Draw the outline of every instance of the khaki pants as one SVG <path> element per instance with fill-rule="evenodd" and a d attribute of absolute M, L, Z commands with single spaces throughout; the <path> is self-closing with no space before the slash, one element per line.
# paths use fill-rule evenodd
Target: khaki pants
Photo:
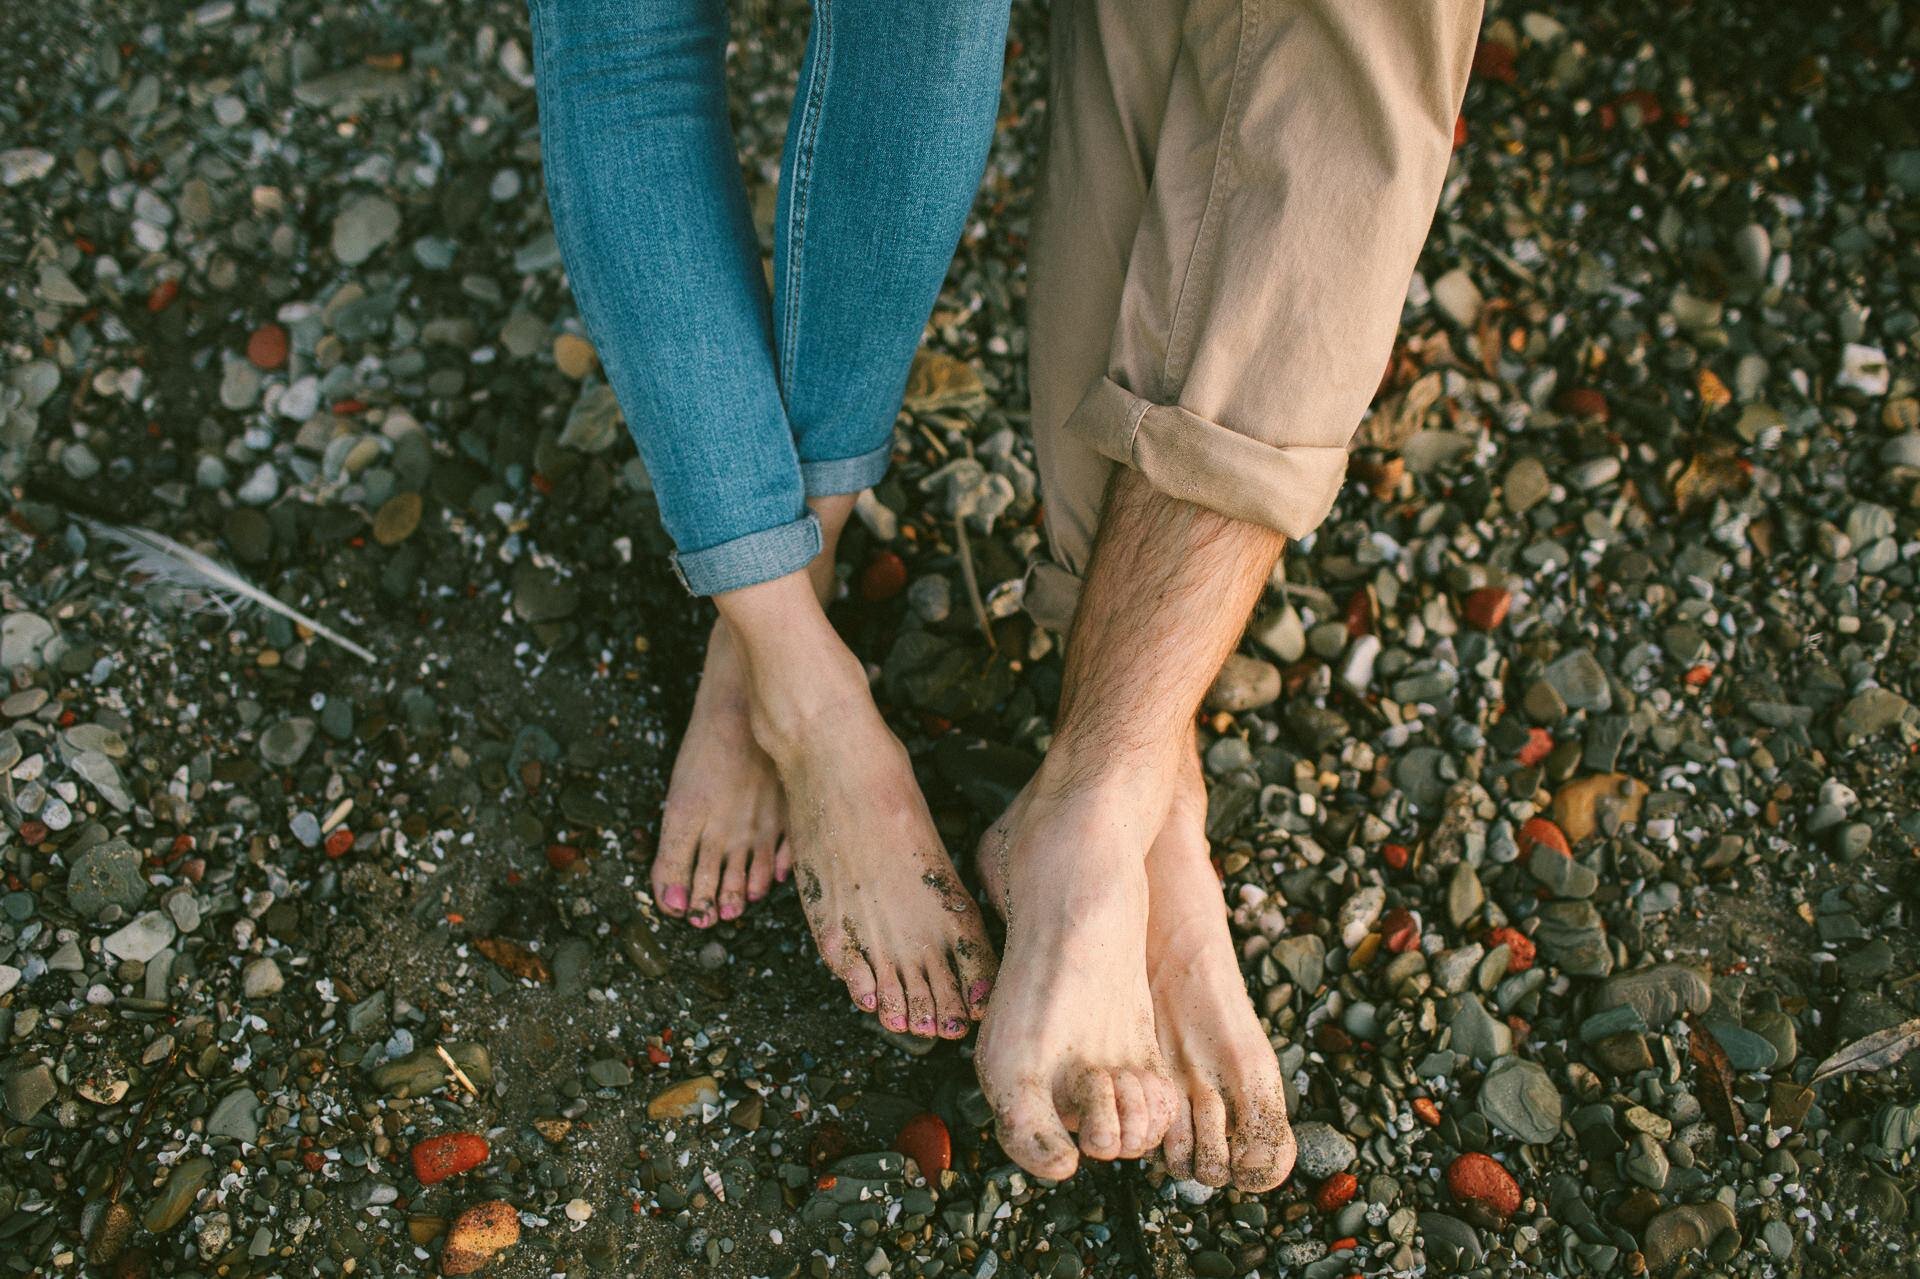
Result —
<path fill-rule="evenodd" d="M 1043 625 L 1064 630 L 1088 562 L 1112 466 L 1131 465 L 1167 495 L 1300 538 L 1326 518 L 1345 475 L 1348 445 L 1386 367 L 1409 280 L 1438 203 L 1480 21 L 1481 0 L 1053 0 L 1050 124 L 1031 251 L 1029 304 L 1032 417 L 1053 559 L 1028 577 L 1028 608 Z"/>

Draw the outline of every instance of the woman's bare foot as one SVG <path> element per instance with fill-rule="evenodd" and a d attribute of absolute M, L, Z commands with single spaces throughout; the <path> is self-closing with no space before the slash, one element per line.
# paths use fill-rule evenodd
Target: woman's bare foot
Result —
<path fill-rule="evenodd" d="M 751 732 L 749 674 L 741 641 L 722 617 L 713 626 L 691 717 L 675 762 L 663 811 L 661 833 L 650 877 L 653 898 L 664 912 L 702 928 L 741 916 L 748 904 L 766 897 L 773 883 L 786 881 L 792 869 L 792 851 L 785 838 L 785 804 L 777 772 Z M 839 536 L 853 510 L 854 495 L 836 495 L 808 500 L 821 529 L 822 546 L 803 576 L 817 602 L 829 600 L 834 586 L 834 562 Z"/>
<path fill-rule="evenodd" d="M 1008 919 L 1008 945 L 992 1003 L 983 1021 L 975 1061 L 1001 1146 L 1023 1169 L 1057 1180 L 1073 1174 L 1081 1154 L 1100 1159 L 1141 1157 L 1161 1142 L 1179 1100 L 1156 1043 L 1145 955 L 1149 909 L 1145 851 L 1165 812 L 1152 785 L 1115 787 L 1081 778 L 1063 786 L 1051 759 L 984 838 L 979 857 L 990 898 Z"/>
<path fill-rule="evenodd" d="M 822 957 L 859 1005 L 891 1030 L 929 1037 L 961 1038 L 983 1010 L 996 965 L 977 907 L 962 885 L 936 831 L 906 753 L 874 704 L 863 668 L 793 576 L 717 597 L 741 640 L 751 684 L 750 720 L 755 738 L 770 758 L 786 795 L 788 834 L 801 901 Z"/>
<path fill-rule="evenodd" d="M 1206 791 L 1197 760 L 1192 755 L 1146 863 L 1150 906 L 1146 957 L 1159 1045 L 1183 1095 L 1164 1140 L 1165 1161 L 1172 1174 L 1218 1187 L 1229 1183 L 1249 1193 L 1269 1190 L 1283 1182 L 1292 1170 L 1296 1154 L 1278 1063 L 1248 997 L 1230 932 L 1224 897 L 1209 860 L 1205 833 Z"/>
<path fill-rule="evenodd" d="M 673 768 L 663 812 L 660 837 L 650 876 L 653 897 L 663 911 L 702 928 L 741 916 L 747 904 L 765 898 L 773 883 L 785 881 L 791 868 L 791 850 L 785 842 L 785 805 L 777 773 L 750 729 L 747 670 L 726 622 L 716 620 L 687 730 Z"/>

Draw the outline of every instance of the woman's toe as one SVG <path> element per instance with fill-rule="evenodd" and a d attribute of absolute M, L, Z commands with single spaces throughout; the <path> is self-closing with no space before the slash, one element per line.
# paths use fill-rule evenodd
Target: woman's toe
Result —
<path fill-rule="evenodd" d="M 904 1033 L 908 1028 L 908 1015 L 906 995 L 897 971 L 891 965 L 880 965 L 875 969 L 876 987 L 876 1014 L 882 1026 L 898 1033 Z"/>
<path fill-rule="evenodd" d="M 943 1038 L 956 1039 L 964 1037 L 970 1023 L 967 1006 L 960 992 L 958 981 L 946 963 L 939 963 L 925 972 L 924 977 L 933 997 L 938 1034 Z"/>
<path fill-rule="evenodd" d="M 903 973 L 903 988 L 907 1001 L 908 1030 L 918 1036 L 932 1038 L 938 1034 L 938 1023 L 935 1000 L 923 972 L 917 970 Z"/>

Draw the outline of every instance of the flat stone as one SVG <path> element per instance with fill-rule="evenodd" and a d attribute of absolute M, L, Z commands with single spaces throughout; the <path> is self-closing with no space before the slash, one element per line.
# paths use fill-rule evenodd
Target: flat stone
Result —
<path fill-rule="evenodd" d="M 68 873 L 67 890 L 69 907 L 77 914 L 91 920 L 109 905 L 131 912 L 144 900 L 148 885 L 141 871 L 142 857 L 125 839 L 116 838 L 94 847 L 76 857 Z"/>
<path fill-rule="evenodd" d="M 1545 668 L 1540 677 L 1553 689 L 1568 708 L 1604 711 L 1612 706 L 1612 691 L 1605 672 L 1590 650 L 1578 649 L 1566 654 Z"/>
<path fill-rule="evenodd" d="M 40 663 L 44 647 L 54 638 L 55 630 L 52 624 L 38 614 L 17 610 L 0 618 L 0 669 L 8 670 L 37 667 Z"/>
<path fill-rule="evenodd" d="M 1687 1013 L 1704 1013 L 1711 1003 L 1712 995 L 1709 977 L 1703 970 L 1685 964 L 1664 964 L 1611 977 L 1600 986 L 1594 1001 L 1596 1009 L 1629 1006 L 1637 1010 L 1648 1027 L 1664 1027 Z"/>
<path fill-rule="evenodd" d="M 7 1112 L 17 1123 L 26 1123 L 57 1097 L 57 1088 L 49 1066 L 37 1064 L 17 1071 L 8 1077 L 5 1094 Z"/>
<path fill-rule="evenodd" d="M 1285 936 L 1274 944 L 1270 953 L 1275 962 L 1286 972 L 1300 990 L 1309 995 L 1318 990 L 1324 981 L 1327 947 L 1319 936 L 1311 934 Z"/>
<path fill-rule="evenodd" d="M 188 1214 L 200 1194 L 212 1180 L 215 1171 L 212 1161 L 205 1157 L 195 1157 L 183 1161 L 172 1169 L 159 1192 L 149 1204 L 142 1216 L 142 1223 L 150 1233 L 162 1234 L 177 1226 Z"/>
<path fill-rule="evenodd" d="M 1450 1015 L 1451 1038 L 1450 1045 L 1453 1050 L 1475 1060 L 1492 1062 L 1505 1057 L 1512 1051 L 1513 1037 L 1511 1028 L 1504 1022 L 1492 1016 L 1475 993 L 1463 993 L 1454 998 Z"/>
<path fill-rule="evenodd" d="M 1715 1199 L 1704 1203 L 1679 1205 L 1661 1212 L 1648 1222 L 1644 1232 L 1642 1248 L 1650 1272 L 1658 1274 L 1670 1267 L 1686 1252 L 1706 1249 L 1722 1231 L 1735 1229 L 1733 1213 Z"/>
<path fill-rule="evenodd" d="M 1463 328 L 1473 328 L 1484 304 L 1484 296 L 1465 268 L 1455 268 L 1436 279 L 1430 287 L 1434 305 L 1452 321 Z"/>
<path fill-rule="evenodd" d="M 292 767 L 303 757 L 315 737 L 317 726 L 312 719 L 305 717 L 292 717 L 275 723 L 262 733 L 259 743 L 260 754 L 267 764 L 277 768 Z"/>
<path fill-rule="evenodd" d="M 401 225 L 401 210 L 390 200 L 380 195 L 364 195 L 349 203 L 335 218 L 332 227 L 332 252 L 343 265 L 354 266 L 366 261 L 395 237 Z"/>
<path fill-rule="evenodd" d="M 1571 975 L 1601 977 L 1611 973 L 1614 961 L 1604 925 L 1592 902 L 1584 900 L 1549 901 L 1538 911 L 1541 922 L 1533 938 L 1548 960 Z"/>
<path fill-rule="evenodd" d="M 528 560 L 522 560 L 515 568 L 512 579 L 513 607 L 515 614 L 524 621 L 534 623 L 560 620 L 572 615 L 579 607 L 579 589 L 576 584 Z"/>
<path fill-rule="evenodd" d="M 1510 514 L 1523 514 L 1549 497 L 1551 492 L 1551 479 L 1541 459 L 1526 456 L 1516 462 L 1507 470 L 1502 483 L 1502 499 Z"/>
<path fill-rule="evenodd" d="M 458 1087 L 446 1065 L 431 1045 L 375 1067 L 371 1073 L 371 1082 L 384 1095 L 414 1097 L 426 1096 L 450 1084 Z M 442 1045 L 475 1086 L 484 1092 L 490 1089 L 493 1081 L 490 1058 L 485 1048 L 477 1044 L 451 1043 Z"/>
<path fill-rule="evenodd" d="M 285 981 L 277 962 L 269 957 L 259 957 L 248 962 L 243 969 L 242 977 L 243 991 L 249 999 L 265 998 L 278 993 L 284 988 Z"/>
<path fill-rule="evenodd" d="M 1588 898 L 1596 892 L 1599 882 L 1597 874 L 1570 857 L 1543 843 L 1535 845 L 1529 856 L 1528 869 L 1532 877 L 1547 888 L 1554 896 L 1562 898 Z"/>
<path fill-rule="evenodd" d="M 711 1076 L 702 1075 L 668 1086 L 649 1100 L 647 1108 L 648 1117 L 655 1120 L 669 1120 L 701 1117 L 706 1107 L 719 1105 L 721 1097 L 717 1081 Z"/>
<path fill-rule="evenodd" d="M 1428 1274 L 1458 1273 L 1479 1266 L 1485 1259 L 1486 1249 L 1474 1227 L 1454 1217 L 1440 1213 L 1425 1212 L 1418 1214 L 1418 1228 L 1426 1249 L 1429 1263 Z"/>
<path fill-rule="evenodd" d="M 1458 864 L 1449 880 L 1447 892 L 1447 907 L 1449 920 L 1455 928 L 1464 927 L 1480 910 L 1485 901 L 1485 890 L 1476 872 L 1470 863 L 1463 861 Z"/>
<path fill-rule="evenodd" d="M 102 946 L 107 952 L 120 959 L 146 962 L 170 945 L 177 934 L 176 926 L 168 915 L 159 911 L 147 911 L 103 940 Z"/>
<path fill-rule="evenodd" d="M 1326 1122 L 1310 1121 L 1296 1126 L 1294 1130 L 1298 1150 L 1297 1165 L 1300 1172 L 1315 1181 L 1319 1181 L 1350 1168 L 1359 1155 L 1352 1140 Z"/>
<path fill-rule="evenodd" d="M 227 1094 L 217 1103 L 206 1122 L 207 1131 L 210 1136 L 226 1138 L 253 1145 L 258 1141 L 261 1106 L 250 1088 L 242 1087 Z"/>
<path fill-rule="evenodd" d="M 621 418 L 619 406 L 611 386 L 597 382 L 583 388 L 572 407 L 558 441 L 561 446 L 592 454 L 605 452 L 621 437 Z"/>
<path fill-rule="evenodd" d="M 1282 686 L 1281 673 L 1273 663 L 1239 654 L 1229 656 L 1206 695 L 1206 704 L 1214 710 L 1236 713 L 1257 709 L 1271 704 L 1279 698 Z"/>
<path fill-rule="evenodd" d="M 1515 1057 L 1505 1057 L 1488 1069 L 1479 1094 L 1478 1110 L 1495 1127 L 1524 1142 L 1538 1144 L 1549 1142 L 1558 1134 L 1563 1111 L 1563 1100 L 1544 1068 L 1536 1063 Z"/>

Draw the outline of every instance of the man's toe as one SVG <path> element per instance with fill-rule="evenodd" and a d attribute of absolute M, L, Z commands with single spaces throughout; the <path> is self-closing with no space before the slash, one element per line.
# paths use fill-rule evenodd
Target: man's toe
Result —
<path fill-rule="evenodd" d="M 1017 1087 L 995 1110 L 996 1135 L 1004 1152 L 1030 1174 L 1056 1181 L 1070 1177 L 1078 1167 L 1078 1152 L 1046 1090 L 1035 1083 Z"/>
<path fill-rule="evenodd" d="M 1199 1092 L 1191 1101 L 1193 1136 L 1193 1178 L 1209 1186 L 1223 1187 L 1229 1179 L 1230 1163 L 1225 1106 L 1218 1094 L 1209 1089 Z"/>
<path fill-rule="evenodd" d="M 1121 1071 L 1114 1076 L 1114 1090 L 1120 1125 L 1120 1142 L 1119 1157 L 1129 1159 L 1142 1157 L 1162 1139 L 1165 1125 L 1156 1126 L 1142 1084 L 1135 1072 Z"/>
<path fill-rule="evenodd" d="M 1076 1108 L 1079 1118 L 1080 1150 L 1089 1157 L 1106 1160 L 1117 1158 L 1121 1150 L 1121 1130 L 1113 1079 L 1106 1070 L 1092 1069 L 1085 1072 L 1076 1090 Z"/>

